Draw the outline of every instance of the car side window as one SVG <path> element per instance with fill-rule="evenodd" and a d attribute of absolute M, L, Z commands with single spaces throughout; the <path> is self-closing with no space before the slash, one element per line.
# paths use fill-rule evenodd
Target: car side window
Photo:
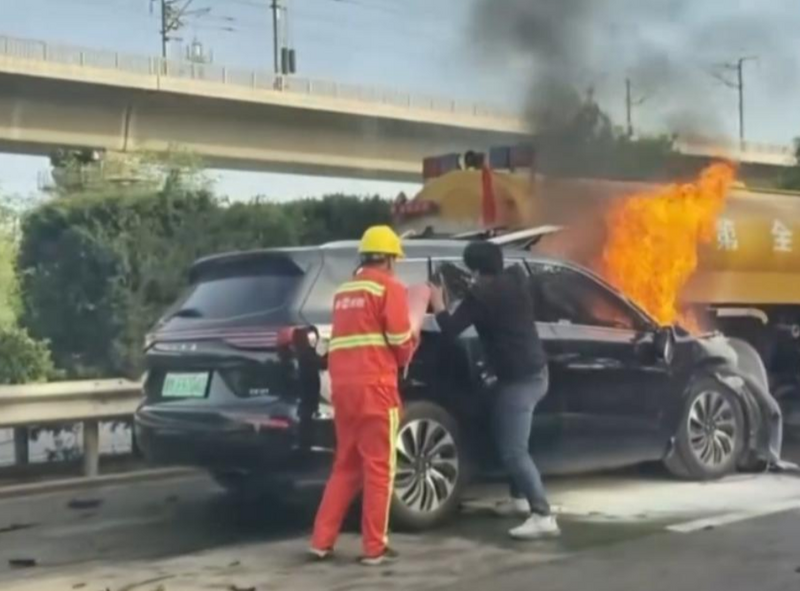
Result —
<path fill-rule="evenodd" d="M 395 275 L 404 285 L 408 286 L 424 284 L 429 281 L 428 259 L 407 259 L 396 262 Z"/>
<path fill-rule="evenodd" d="M 472 281 L 472 275 L 462 262 L 458 261 L 437 261 L 434 266 L 434 272 L 441 277 L 443 285 L 448 301 L 449 307 L 454 307 L 464 299 L 469 291 Z"/>
<path fill-rule="evenodd" d="M 531 267 L 534 274 L 532 283 L 538 319 L 543 322 L 580 325 L 628 330 L 641 330 L 642 322 L 635 312 L 621 299 L 591 278 L 571 269 L 557 265 L 536 265 Z"/>

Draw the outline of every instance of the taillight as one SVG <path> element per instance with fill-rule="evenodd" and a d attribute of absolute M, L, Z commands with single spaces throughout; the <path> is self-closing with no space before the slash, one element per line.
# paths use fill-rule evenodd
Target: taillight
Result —
<path fill-rule="evenodd" d="M 262 429 L 285 430 L 291 428 L 292 423 L 288 418 L 280 417 L 266 417 L 252 416 L 241 413 L 224 413 L 225 417 L 231 420 L 251 426 L 258 432 Z"/>
<path fill-rule="evenodd" d="M 318 332 L 316 328 L 309 326 L 304 326 L 300 327 L 296 326 L 282 329 L 278 332 L 277 341 L 278 347 L 292 348 L 296 350 L 305 349 L 315 349 L 318 342 Z"/>
<path fill-rule="evenodd" d="M 281 329 L 278 333 L 277 339 L 277 343 L 278 347 L 291 347 L 295 343 L 296 333 L 300 329 L 297 327 L 290 327 Z"/>

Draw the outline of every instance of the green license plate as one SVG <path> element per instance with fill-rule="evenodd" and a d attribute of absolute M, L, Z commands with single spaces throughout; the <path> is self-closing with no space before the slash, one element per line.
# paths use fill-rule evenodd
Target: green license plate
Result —
<path fill-rule="evenodd" d="M 162 397 L 167 398 L 203 398 L 206 394 L 209 378 L 209 372 L 201 373 L 168 373 L 165 378 L 162 389 Z"/>

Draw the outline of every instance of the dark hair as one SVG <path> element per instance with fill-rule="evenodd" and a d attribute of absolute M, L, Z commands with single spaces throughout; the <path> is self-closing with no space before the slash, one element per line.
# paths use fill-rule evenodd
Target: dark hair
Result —
<path fill-rule="evenodd" d="M 483 241 L 476 241 L 470 243 L 466 248 L 463 255 L 465 265 L 472 271 L 484 275 L 494 276 L 500 274 L 503 270 L 503 253 L 501 247 L 491 242 Z"/>

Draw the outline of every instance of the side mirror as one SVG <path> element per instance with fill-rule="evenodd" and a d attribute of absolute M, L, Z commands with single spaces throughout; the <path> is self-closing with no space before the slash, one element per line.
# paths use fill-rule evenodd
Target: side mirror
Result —
<path fill-rule="evenodd" d="M 672 327 L 661 327 L 655 334 L 653 344 L 657 358 L 669 364 L 671 363 L 674 357 L 675 342 L 674 341 L 675 337 Z"/>

